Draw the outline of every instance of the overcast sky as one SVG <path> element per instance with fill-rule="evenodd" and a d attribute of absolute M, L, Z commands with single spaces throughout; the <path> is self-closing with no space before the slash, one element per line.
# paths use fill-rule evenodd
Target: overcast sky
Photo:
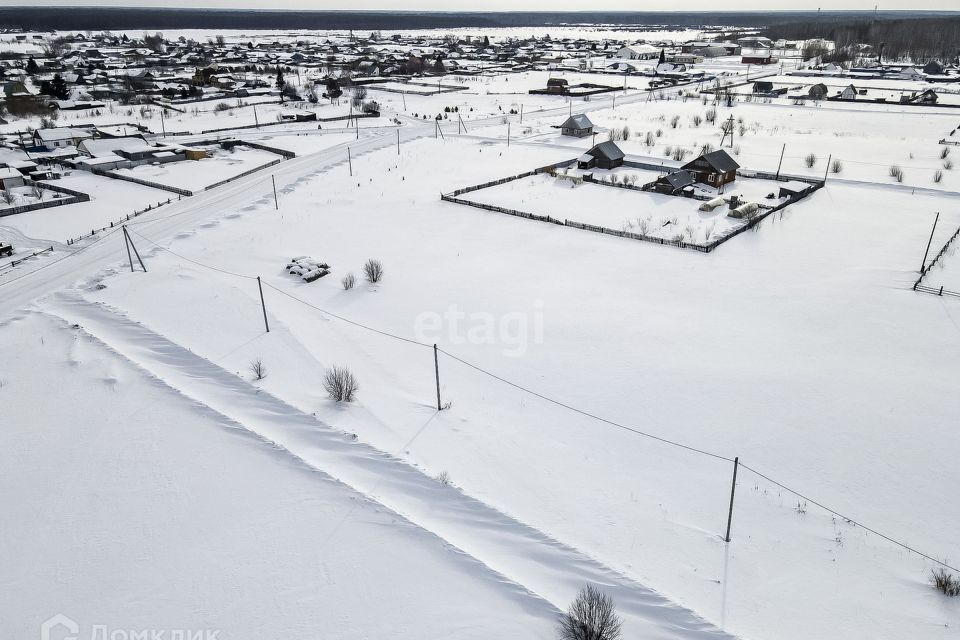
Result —
<path fill-rule="evenodd" d="M 820 0 L 810 3 L 799 0 L 731 0 L 721 3 L 711 0 L 689 0 L 679 3 L 674 0 L 649 0 L 641 4 L 634 0 L 528 0 L 485 0 L 481 2 L 458 0 L 278 0 L 271 1 L 257 0 L 6 0 L 0 0 L 0 6 L 100 6 L 181 7 L 235 9 L 369 10 L 479 11 L 578 11 L 587 10 L 657 11 L 816 10 L 818 5 L 824 9 L 836 10 L 845 9 L 872 10 L 877 2 L 873 0 Z M 897 0 L 891 3 L 879 3 L 880 10 L 947 10 L 960 11 L 960 0 L 925 0 L 921 3 L 909 0 Z"/>

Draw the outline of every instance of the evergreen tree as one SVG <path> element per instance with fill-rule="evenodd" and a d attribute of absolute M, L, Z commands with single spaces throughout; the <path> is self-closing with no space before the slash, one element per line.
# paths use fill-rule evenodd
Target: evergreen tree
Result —
<path fill-rule="evenodd" d="M 26 72 L 31 75 L 35 74 L 39 72 L 39 66 L 35 60 L 31 56 L 28 60 L 26 67 Z"/>

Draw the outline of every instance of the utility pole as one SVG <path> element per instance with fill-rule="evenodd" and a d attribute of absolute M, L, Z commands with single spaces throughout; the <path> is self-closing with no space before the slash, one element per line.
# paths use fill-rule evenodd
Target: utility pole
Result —
<path fill-rule="evenodd" d="M 737 473 L 739 464 L 738 457 L 735 457 L 734 462 L 734 467 L 729 506 L 727 527 L 726 532 L 725 541 L 729 543 L 731 539 L 730 534 L 735 493 Z"/>
<path fill-rule="evenodd" d="M 271 177 L 273 189 L 273 193 L 275 201 L 275 210 L 279 210 L 278 201 L 275 180 L 275 175 L 271 174 Z"/>
<path fill-rule="evenodd" d="M 164 110 L 161 106 L 161 123 L 162 127 L 163 137 L 166 138 L 165 123 Z"/>
<path fill-rule="evenodd" d="M 524 106 L 522 103 L 520 106 L 520 118 L 519 120 L 522 125 L 523 114 L 523 110 Z"/>
<path fill-rule="evenodd" d="M 125 225 L 122 228 L 125 240 L 128 256 L 130 263 L 131 272 L 135 271 L 134 270 L 130 252 L 131 247 L 136 256 L 140 265 L 144 272 L 148 272 L 147 271 L 140 255 L 133 242 Z"/>
<path fill-rule="evenodd" d="M 397 149 L 398 157 L 400 154 L 400 128 L 398 124 L 397 131 Z"/>
<path fill-rule="evenodd" d="M 931 246 L 935 231 L 939 218 L 939 212 L 937 212 L 935 220 L 925 252 L 921 265 L 920 271 L 921 275 L 925 274 L 926 268 L 926 263 L 929 251 Z"/>
<path fill-rule="evenodd" d="M 264 321 L 266 330 L 267 334 L 270 332 L 265 305 L 263 293 L 261 280 L 260 276 L 257 276 L 258 287 L 260 295 Z"/>
<path fill-rule="evenodd" d="M 824 179 L 824 184 L 826 183 L 832 159 L 832 155 L 831 153 L 828 157 L 827 165 L 825 170 Z"/>
<path fill-rule="evenodd" d="M 785 144 L 784 142 L 782 149 L 780 159 L 778 164 L 778 168 L 776 174 L 776 179 L 779 179 L 782 163 L 785 151 Z"/>
<path fill-rule="evenodd" d="M 507 132 L 507 145 L 509 148 L 510 144 L 510 128 L 511 126 L 509 122 L 507 124 L 508 129 Z"/>
<path fill-rule="evenodd" d="M 436 344 L 433 345 L 435 368 L 436 391 L 437 399 L 437 410 L 440 411 L 442 410 L 440 390 L 439 376 L 438 355 L 438 349 Z"/>
<path fill-rule="evenodd" d="M 347 148 L 348 154 L 348 160 L 349 174 L 352 178 L 352 158 L 350 149 L 349 147 Z"/>
<path fill-rule="evenodd" d="M 259 123 L 257 115 L 256 106 L 254 103 L 253 107 L 253 111 L 255 119 L 255 128 L 259 129 Z"/>

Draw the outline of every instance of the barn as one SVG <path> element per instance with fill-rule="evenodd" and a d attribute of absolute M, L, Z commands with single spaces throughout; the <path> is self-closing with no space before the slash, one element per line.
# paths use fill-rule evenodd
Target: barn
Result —
<path fill-rule="evenodd" d="M 623 165 L 624 154 L 620 148 L 612 141 L 606 141 L 596 145 L 584 154 L 578 158 L 578 168 L 583 169 L 599 168 L 602 169 L 612 169 Z"/>
<path fill-rule="evenodd" d="M 675 195 L 682 192 L 686 189 L 694 184 L 694 178 L 691 173 L 685 170 L 679 170 L 658 178 L 653 184 L 653 190 L 659 193 L 670 195 Z"/>

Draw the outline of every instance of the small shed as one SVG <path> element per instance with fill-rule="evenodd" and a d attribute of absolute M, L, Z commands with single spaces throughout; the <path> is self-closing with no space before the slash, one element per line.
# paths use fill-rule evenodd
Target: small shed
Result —
<path fill-rule="evenodd" d="M 568 80 L 561 78 L 550 78 L 547 82 L 547 90 L 549 93 L 560 94 L 566 94 L 568 90 Z"/>
<path fill-rule="evenodd" d="M 695 180 L 692 175 L 686 170 L 679 170 L 658 178 L 653 186 L 653 190 L 659 193 L 674 195 L 693 185 Z"/>
<path fill-rule="evenodd" d="M 828 89 L 826 85 L 822 83 L 818 83 L 811 86 L 808 90 L 807 95 L 812 99 L 817 100 L 821 100 L 825 98 L 828 92 Z"/>
<path fill-rule="evenodd" d="M 778 198 L 788 198 L 801 196 L 809 192 L 812 187 L 810 184 L 800 181 L 789 181 L 781 184 L 779 188 Z"/>
<path fill-rule="evenodd" d="M 606 141 L 596 145 L 578 159 L 578 168 L 583 169 L 599 168 L 602 169 L 612 169 L 623 165 L 624 154 L 620 148 L 612 141 Z"/>
<path fill-rule="evenodd" d="M 773 82 L 764 80 L 762 81 L 754 81 L 753 86 L 752 92 L 756 94 L 764 94 L 772 92 L 774 88 Z"/>
<path fill-rule="evenodd" d="M 0 188 L 5 189 L 3 190 L 24 186 L 24 176 L 17 170 L 9 167 L 0 168 Z"/>
<path fill-rule="evenodd" d="M 594 126 L 587 116 L 583 114 L 578 114 L 569 117 L 561 126 L 561 133 L 566 136 L 581 137 L 592 135 Z"/>

